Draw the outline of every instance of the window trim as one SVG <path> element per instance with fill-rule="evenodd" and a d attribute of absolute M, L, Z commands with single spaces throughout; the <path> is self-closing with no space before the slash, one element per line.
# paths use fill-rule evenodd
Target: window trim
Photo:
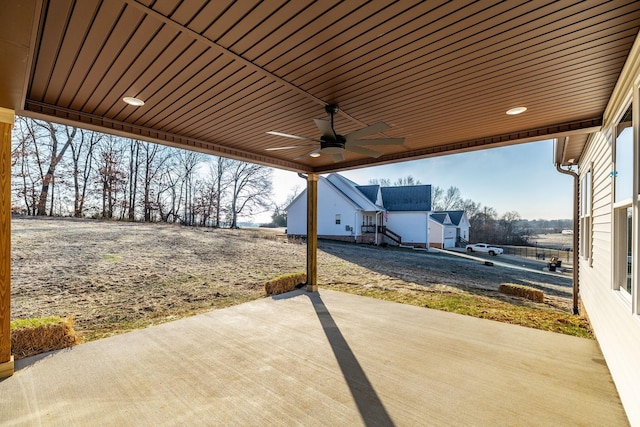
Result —
<path fill-rule="evenodd" d="M 580 212 L 580 244 L 578 250 L 584 261 L 589 261 L 589 266 L 593 267 L 593 163 L 592 161 L 582 178 L 580 183 L 581 189 Z"/>

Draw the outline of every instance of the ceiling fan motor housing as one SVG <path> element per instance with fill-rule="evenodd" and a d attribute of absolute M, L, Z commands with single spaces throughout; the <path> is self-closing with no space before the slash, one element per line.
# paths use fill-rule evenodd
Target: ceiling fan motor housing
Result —
<path fill-rule="evenodd" d="M 341 153 L 345 150 L 345 146 L 346 140 L 342 135 L 336 135 L 336 139 L 327 138 L 323 136 L 320 140 L 321 142 L 321 151 L 330 154 L 336 154 Z"/>

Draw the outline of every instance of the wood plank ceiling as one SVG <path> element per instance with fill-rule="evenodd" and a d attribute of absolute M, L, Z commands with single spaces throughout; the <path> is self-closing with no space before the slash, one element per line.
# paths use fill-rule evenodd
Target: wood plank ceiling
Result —
<path fill-rule="evenodd" d="M 324 172 L 569 135 L 575 144 L 568 152 L 579 157 L 588 133 L 598 129 L 608 100 L 640 27 L 640 2 L 634 0 L 536 1 L 348 0 L 294 1 L 114 0 L 44 0 L 36 25 L 31 67 L 24 102 L 18 112 L 147 139 L 303 172 Z M 267 151 L 271 148 L 309 143 L 266 133 L 271 130 L 319 139 L 320 133 L 312 119 L 326 117 L 325 104 L 339 104 L 341 110 L 335 121 L 335 130 L 342 135 L 381 120 L 392 128 L 373 137 L 405 137 L 405 144 L 368 146 L 383 154 L 377 158 L 346 151 L 342 162 L 323 152 L 319 157 L 302 156 L 315 147 Z M 121 101 L 125 95 L 145 100 L 143 107 L 133 107 Z M 528 108 L 522 115 L 508 116 L 504 112 L 520 105 Z"/>

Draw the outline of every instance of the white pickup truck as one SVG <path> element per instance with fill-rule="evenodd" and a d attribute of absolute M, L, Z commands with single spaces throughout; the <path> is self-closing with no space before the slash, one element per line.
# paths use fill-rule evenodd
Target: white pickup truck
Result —
<path fill-rule="evenodd" d="M 503 249 L 484 243 L 479 243 L 475 244 L 472 244 L 465 246 L 468 253 L 474 252 L 478 252 L 487 253 L 490 255 L 495 256 L 503 253 Z"/>

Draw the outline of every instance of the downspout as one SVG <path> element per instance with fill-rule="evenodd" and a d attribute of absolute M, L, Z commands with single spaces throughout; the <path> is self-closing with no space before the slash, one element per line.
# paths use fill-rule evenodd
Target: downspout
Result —
<path fill-rule="evenodd" d="M 579 314 L 579 305 L 578 301 L 579 289 L 579 258 L 578 254 L 579 250 L 578 246 L 579 242 L 578 238 L 579 236 L 578 232 L 579 230 L 578 226 L 579 222 L 578 215 L 578 204 L 579 182 L 579 178 L 578 174 L 570 170 L 562 169 L 560 163 L 555 162 L 555 165 L 558 172 L 572 176 L 574 181 L 573 198 L 573 314 Z"/>

